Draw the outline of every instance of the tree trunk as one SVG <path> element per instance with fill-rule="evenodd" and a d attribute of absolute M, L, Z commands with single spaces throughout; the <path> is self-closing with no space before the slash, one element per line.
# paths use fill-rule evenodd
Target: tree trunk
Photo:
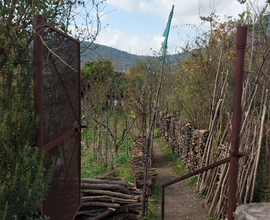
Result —
<path fill-rule="evenodd" d="M 97 162 L 98 164 L 101 152 L 101 148 L 102 148 L 101 146 L 102 142 L 101 138 L 102 132 L 102 109 L 100 113 L 99 122 L 100 122 L 98 126 L 98 140 L 97 155 Z"/>
<path fill-rule="evenodd" d="M 106 125 L 105 138 L 105 165 L 107 168 L 108 162 L 108 122 L 109 114 L 107 109 L 106 121 Z"/>
<path fill-rule="evenodd" d="M 93 119 L 93 156 L 92 160 L 94 163 L 95 159 L 95 155 L 96 151 L 95 146 L 96 132 L 96 128 L 97 128 Z"/>

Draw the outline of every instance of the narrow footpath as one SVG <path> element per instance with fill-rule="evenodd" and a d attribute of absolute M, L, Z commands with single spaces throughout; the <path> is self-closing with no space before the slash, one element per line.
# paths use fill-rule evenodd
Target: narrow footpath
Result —
<path fill-rule="evenodd" d="M 172 185 L 165 188 L 165 220 L 184 220 L 188 219 L 193 220 L 203 220 L 207 219 L 207 210 L 204 206 L 203 200 L 199 200 L 195 193 L 196 188 L 186 185 L 187 180 L 185 180 Z M 163 155 L 157 142 L 154 142 L 154 156 L 153 167 L 158 174 L 156 180 L 161 187 L 161 185 L 178 177 L 177 175 L 172 172 Z M 161 205 L 159 204 L 157 211 L 158 219 L 161 219 Z M 161 202 L 161 195 L 160 200 Z"/>

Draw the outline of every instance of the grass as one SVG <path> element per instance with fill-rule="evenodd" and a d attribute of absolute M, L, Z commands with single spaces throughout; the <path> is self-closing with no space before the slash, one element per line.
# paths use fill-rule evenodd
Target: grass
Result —
<path fill-rule="evenodd" d="M 115 171 L 116 169 L 116 175 L 120 177 L 123 177 L 126 181 L 131 182 L 133 182 L 133 177 L 134 179 L 131 169 L 130 161 L 130 157 L 126 152 L 126 142 L 123 142 L 119 148 L 118 151 L 118 156 L 114 155 L 113 159 L 115 162 L 116 166 Z M 130 139 L 128 142 L 131 144 L 130 149 L 133 149 L 133 146 L 134 142 Z"/>
<path fill-rule="evenodd" d="M 107 167 L 104 160 L 99 161 L 99 163 L 93 162 L 92 159 L 92 152 L 90 151 L 86 152 L 86 150 L 82 150 L 82 156 L 86 157 L 81 163 L 81 177 L 84 178 L 88 178 L 98 176 L 103 174 L 109 171 L 111 171 L 111 166 L 110 168 L 109 163 Z M 116 176 L 123 177 L 126 181 L 133 182 L 133 176 L 131 171 L 131 167 L 129 163 L 129 156 L 127 156 L 125 152 L 123 154 L 121 151 L 118 155 L 113 157 L 114 165 L 114 169 L 116 172 Z"/>
<path fill-rule="evenodd" d="M 160 138 L 160 136 L 159 129 L 157 128 L 155 128 L 154 133 L 154 138 Z"/>
<path fill-rule="evenodd" d="M 214 217 L 209 217 L 205 220 L 218 220 L 219 218 L 219 216 L 217 212 L 215 212 L 213 216 Z"/>
<path fill-rule="evenodd" d="M 84 178 L 88 178 L 98 176 L 103 174 L 109 171 L 111 171 L 111 162 L 110 162 L 106 165 L 105 161 L 100 159 L 99 163 L 96 162 L 92 160 L 93 152 L 89 149 L 85 147 L 83 147 L 81 153 L 81 154 L 83 158 L 81 164 L 81 177 Z M 126 141 L 124 141 L 121 145 L 118 150 L 118 154 L 113 156 L 112 160 L 114 169 L 116 171 L 115 175 L 124 178 L 126 181 L 133 182 L 133 176 L 131 171 L 131 167 L 129 163 L 130 159 L 130 155 L 127 155 L 126 148 Z M 130 150 L 133 149 L 133 140 L 129 137 L 128 142 L 128 143 Z M 88 132 L 92 132 L 91 130 Z M 90 139 L 87 140 L 91 141 Z"/>
<path fill-rule="evenodd" d="M 133 176 L 130 166 L 124 165 L 126 166 L 119 167 L 121 168 L 116 168 L 116 172 L 115 175 L 123 178 L 127 181 L 129 182 L 133 182 L 134 177 Z"/>
<path fill-rule="evenodd" d="M 103 164 L 105 164 L 104 161 L 100 161 L 100 163 L 93 163 L 92 158 L 92 152 L 85 148 L 83 148 L 82 151 L 82 156 L 86 158 L 85 159 L 81 161 L 81 178 L 86 178 L 98 176 L 103 174 L 107 172 L 108 170 L 108 168 Z"/>
<path fill-rule="evenodd" d="M 190 177 L 186 184 L 187 185 L 191 186 L 195 186 L 197 182 L 197 176 L 194 176 Z"/>
<path fill-rule="evenodd" d="M 185 173 L 185 167 L 180 158 L 174 153 L 172 151 L 168 146 L 168 143 L 164 141 L 160 138 L 158 138 L 157 141 L 161 147 L 161 151 L 163 152 L 163 156 L 164 155 L 166 160 L 169 164 L 173 172 L 177 174 L 177 175 L 181 175 Z"/>
<path fill-rule="evenodd" d="M 205 195 L 201 194 L 199 194 L 199 200 L 198 198 L 199 201 L 205 199 Z"/>

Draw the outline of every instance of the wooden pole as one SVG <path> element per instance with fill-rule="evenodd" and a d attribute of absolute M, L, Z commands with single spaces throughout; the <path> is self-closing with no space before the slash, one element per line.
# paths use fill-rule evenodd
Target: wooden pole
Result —
<path fill-rule="evenodd" d="M 154 110 L 153 113 L 152 117 L 151 122 L 147 136 L 146 153 L 146 155 L 144 163 L 144 175 L 143 194 L 143 198 L 142 217 L 144 217 L 146 213 L 145 214 L 146 206 L 146 194 L 148 186 L 147 180 L 148 178 L 148 168 L 149 163 L 148 162 L 149 158 L 149 154 L 151 143 L 151 135 L 155 122 L 157 114 L 158 101 L 159 95 L 161 88 L 162 81 L 164 73 L 164 71 L 165 55 L 166 51 L 164 51 L 163 59 L 162 62 L 161 71 L 160 75 L 158 88 L 156 93 Z M 172 7 L 172 11 L 174 8 L 174 4 Z M 163 49 L 166 50 L 166 48 Z M 168 36 L 167 37 L 168 39 Z"/>

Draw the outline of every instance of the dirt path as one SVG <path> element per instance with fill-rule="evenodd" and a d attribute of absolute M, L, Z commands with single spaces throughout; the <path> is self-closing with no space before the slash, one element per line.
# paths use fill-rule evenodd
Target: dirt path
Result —
<path fill-rule="evenodd" d="M 182 181 L 170 186 L 165 188 L 165 220 L 182 220 L 186 219 L 195 220 L 205 220 L 207 215 L 207 209 L 204 208 L 203 201 L 199 201 L 196 195 L 195 188 L 190 186 L 186 185 L 186 181 Z M 177 175 L 172 172 L 165 159 L 159 147 L 158 143 L 154 142 L 154 161 L 153 166 L 158 174 L 157 177 L 157 181 L 160 186 L 165 183 L 174 179 L 178 177 Z M 159 204 L 157 211 L 158 219 L 161 219 L 161 207 Z"/>

